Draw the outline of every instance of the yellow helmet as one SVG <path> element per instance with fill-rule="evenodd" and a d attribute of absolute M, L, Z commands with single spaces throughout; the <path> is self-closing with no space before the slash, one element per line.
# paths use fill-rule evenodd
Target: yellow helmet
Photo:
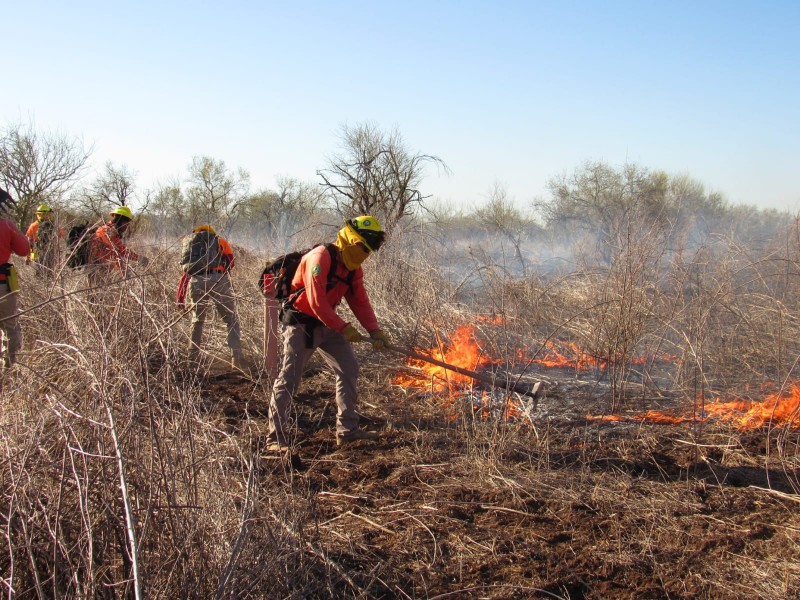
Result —
<path fill-rule="evenodd" d="M 121 206 L 108 213 L 112 216 L 118 215 L 131 220 L 133 219 L 133 214 L 129 207 L 125 206 Z"/>
<path fill-rule="evenodd" d="M 372 216 L 364 215 L 346 221 L 346 225 L 350 227 L 367 247 L 370 251 L 377 251 L 385 241 L 385 233 L 382 229 L 378 220 Z"/>
<path fill-rule="evenodd" d="M 203 225 L 198 226 L 192 231 L 196 233 L 204 231 L 208 231 L 211 235 L 216 235 L 214 228 L 210 225 L 205 224 Z"/>
<path fill-rule="evenodd" d="M 48 213 L 53 211 L 53 209 L 47 205 L 43 204 L 42 204 L 37 207 L 36 212 L 37 214 L 44 213 Z"/>

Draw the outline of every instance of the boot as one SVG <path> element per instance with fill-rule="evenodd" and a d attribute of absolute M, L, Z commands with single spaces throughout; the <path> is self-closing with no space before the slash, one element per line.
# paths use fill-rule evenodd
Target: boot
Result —
<path fill-rule="evenodd" d="M 336 441 L 337 446 L 341 446 L 361 440 L 375 440 L 379 437 L 378 433 L 357 428 L 353 430 L 342 434 L 337 434 Z"/>

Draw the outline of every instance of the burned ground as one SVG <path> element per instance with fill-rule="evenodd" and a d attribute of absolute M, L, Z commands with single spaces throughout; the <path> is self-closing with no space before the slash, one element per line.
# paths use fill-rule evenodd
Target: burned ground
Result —
<path fill-rule="evenodd" d="M 299 430 L 305 434 L 289 461 L 265 455 L 255 448 L 258 507 L 252 509 L 253 529 L 240 556 L 250 556 L 228 580 L 232 590 L 253 579 L 270 543 L 280 543 L 285 551 L 268 568 L 267 596 L 272 597 L 461 598 L 793 598 L 800 594 L 800 522 L 795 472 L 787 469 L 784 432 L 759 430 L 744 434 L 715 424 L 667 425 L 592 422 L 576 415 L 592 411 L 591 405 L 559 415 L 557 392 L 540 400 L 538 419 L 509 422 L 490 421 L 441 397 L 384 384 L 390 374 L 373 364 L 374 372 L 364 386 L 362 407 L 382 434 L 380 440 L 338 448 L 333 436 L 335 406 L 332 379 L 324 370 L 309 372 L 295 404 Z M 268 390 L 260 383 L 232 373 L 218 373 L 202 383 L 206 415 L 233 436 L 240 430 L 266 429 Z M 579 408 L 581 397 L 570 399 Z"/>

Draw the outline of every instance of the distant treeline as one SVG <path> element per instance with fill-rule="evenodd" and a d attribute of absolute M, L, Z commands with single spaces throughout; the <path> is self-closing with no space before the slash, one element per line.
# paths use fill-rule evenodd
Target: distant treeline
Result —
<path fill-rule="evenodd" d="M 496 185 L 483 205 L 465 208 L 443 205 L 421 191 L 426 167 L 448 168 L 439 157 L 408 150 L 398 131 L 384 132 L 371 123 L 341 128 L 342 149 L 318 173 L 319 181 L 307 182 L 286 176 L 277 178 L 274 189 L 251 190 L 249 173 L 206 155 L 192 158 L 185 178 L 140 191 L 133 171 L 109 162 L 92 180 L 86 174 L 90 153 L 77 138 L 37 131 L 32 125 L 8 125 L 0 136 L 0 183 L 18 199 L 16 219 L 21 228 L 32 222 L 38 204 L 51 204 L 63 224 L 103 219 L 114 206 L 130 205 L 138 215 L 136 229 L 154 241 L 169 243 L 202 223 L 210 223 L 240 245 L 277 250 L 294 247 L 336 228 L 344 217 L 370 213 L 382 219 L 391 239 L 394 231 L 419 231 L 420 226 L 453 250 L 479 251 L 467 242 L 481 242 L 480 252 L 523 275 L 532 264 L 558 259 L 607 266 L 633 245 L 658 243 L 668 254 L 681 254 L 712 245 L 715 239 L 732 239 L 755 251 L 769 247 L 795 216 L 783 212 L 730 203 L 689 176 L 672 175 L 630 163 L 617 168 L 601 162 L 582 164 L 571 173 L 550 179 L 548 198 L 524 202 L 514 201 L 502 185 Z"/>

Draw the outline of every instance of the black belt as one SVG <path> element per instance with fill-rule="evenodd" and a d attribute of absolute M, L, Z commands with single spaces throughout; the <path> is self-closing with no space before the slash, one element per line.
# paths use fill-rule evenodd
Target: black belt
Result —
<path fill-rule="evenodd" d="M 281 323 L 288 325 L 303 326 L 306 338 L 306 348 L 313 348 L 313 335 L 316 328 L 324 324 L 318 319 L 298 310 L 294 306 L 285 304 L 281 309 Z"/>

